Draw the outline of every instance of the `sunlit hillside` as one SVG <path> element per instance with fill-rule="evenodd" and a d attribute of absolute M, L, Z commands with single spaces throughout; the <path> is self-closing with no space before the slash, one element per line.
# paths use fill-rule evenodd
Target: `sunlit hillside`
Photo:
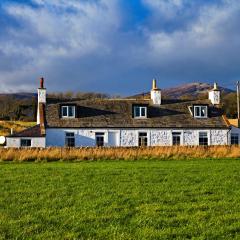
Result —
<path fill-rule="evenodd" d="M 11 133 L 11 129 L 13 129 L 13 132 L 19 132 L 27 128 L 35 125 L 37 123 L 33 122 L 29 122 L 17 121 L 0 121 L 0 136 L 5 136 Z"/>

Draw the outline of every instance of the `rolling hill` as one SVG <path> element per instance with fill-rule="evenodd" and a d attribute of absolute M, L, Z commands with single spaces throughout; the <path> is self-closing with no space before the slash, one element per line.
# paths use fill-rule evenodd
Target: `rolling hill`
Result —
<path fill-rule="evenodd" d="M 172 98 L 179 98 L 184 95 L 192 96 L 196 97 L 200 94 L 204 94 L 208 92 L 211 88 L 212 90 L 212 85 L 205 83 L 191 83 L 182 85 L 173 88 L 163 89 L 163 94 Z M 223 93 L 227 94 L 235 91 L 233 91 L 233 90 L 219 86 L 219 88 Z"/>
<path fill-rule="evenodd" d="M 210 89 L 212 89 L 212 85 L 211 85 L 207 83 L 199 83 L 195 82 L 197 83 L 190 83 L 181 85 L 176 87 L 170 88 L 162 89 L 162 94 L 163 98 L 178 99 L 183 97 L 188 98 L 186 97 L 192 98 L 196 98 L 202 95 L 207 94 Z M 128 98 L 136 98 L 149 97 L 149 92 L 145 93 L 134 95 Z M 230 89 L 219 86 L 219 89 L 225 94 L 233 93 L 234 91 Z"/>

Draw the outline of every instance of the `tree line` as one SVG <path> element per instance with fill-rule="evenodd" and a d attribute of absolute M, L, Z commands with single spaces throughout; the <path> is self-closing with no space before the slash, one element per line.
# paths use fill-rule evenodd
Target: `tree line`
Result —
<path fill-rule="evenodd" d="M 18 121 L 16 120 L 25 121 L 36 121 L 37 109 L 37 97 L 35 96 L 29 97 L 20 97 L 16 94 L 4 94 L 0 95 L 0 120 L 13 121 Z M 66 99 L 70 100 L 73 99 L 82 99 L 80 100 L 89 99 L 104 99 L 112 97 L 115 97 L 106 94 L 100 93 L 94 93 L 75 92 L 77 93 L 71 92 L 54 92 L 48 94 L 47 97 L 53 99 L 59 99 L 57 100 Z"/>

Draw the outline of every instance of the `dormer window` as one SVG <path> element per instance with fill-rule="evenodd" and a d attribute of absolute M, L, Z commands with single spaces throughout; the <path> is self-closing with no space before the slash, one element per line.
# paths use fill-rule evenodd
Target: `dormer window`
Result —
<path fill-rule="evenodd" d="M 133 111 L 134 115 L 134 118 L 147 118 L 147 107 L 145 106 L 134 106 L 134 113 Z"/>
<path fill-rule="evenodd" d="M 207 118 L 208 116 L 208 106 L 194 106 L 194 117 L 197 118 Z"/>
<path fill-rule="evenodd" d="M 61 114 L 62 118 L 75 118 L 76 113 L 75 106 L 61 106 Z"/>

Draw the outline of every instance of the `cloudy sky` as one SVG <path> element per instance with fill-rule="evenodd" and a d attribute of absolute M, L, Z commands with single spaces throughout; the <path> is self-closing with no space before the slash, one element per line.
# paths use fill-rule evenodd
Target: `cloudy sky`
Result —
<path fill-rule="evenodd" d="M 150 89 L 152 77 L 158 79 L 159 87 L 164 88 L 192 82 L 206 82 L 211 83 L 217 80 L 222 86 L 233 88 L 235 81 L 240 79 L 240 0 L 94 0 L 0 0 L 0 92 L 34 91 L 38 85 L 38 78 L 43 75 L 46 79 L 46 84 L 49 91 L 93 91 L 124 95 L 145 92 Z"/>

